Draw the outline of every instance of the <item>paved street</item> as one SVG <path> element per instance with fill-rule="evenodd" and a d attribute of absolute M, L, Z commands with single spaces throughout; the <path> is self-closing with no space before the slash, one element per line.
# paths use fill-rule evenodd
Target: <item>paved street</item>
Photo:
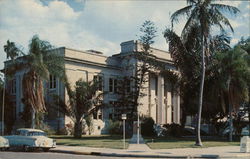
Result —
<path fill-rule="evenodd" d="M 114 159 L 114 157 L 104 157 L 100 156 L 82 155 L 75 155 L 69 154 L 53 153 L 47 152 L 49 153 L 39 152 L 0 152 L 0 159 Z"/>
<path fill-rule="evenodd" d="M 83 155 L 76 155 L 70 154 L 58 153 L 54 153 L 46 152 L 48 153 L 42 152 L 0 152 L 0 159 L 117 159 L 121 158 L 121 157 L 107 157 L 101 156 Z M 134 159 L 136 158 L 124 157 L 123 157 L 122 158 L 127 159 Z M 149 159 L 151 158 L 146 158 Z M 151 159 L 153 159 L 152 157 Z"/>
<path fill-rule="evenodd" d="M 41 152 L 0 152 L 0 159 L 118 159 L 122 157 L 107 157 L 101 156 L 83 155 L 77 155 L 67 154 L 59 153 L 55 153 L 47 152 L 49 153 Z M 239 159 L 249 159 L 249 157 L 239 157 Z M 121 158 L 128 159 L 134 159 L 136 158 L 123 157 Z M 146 158 L 149 159 L 151 158 Z"/>

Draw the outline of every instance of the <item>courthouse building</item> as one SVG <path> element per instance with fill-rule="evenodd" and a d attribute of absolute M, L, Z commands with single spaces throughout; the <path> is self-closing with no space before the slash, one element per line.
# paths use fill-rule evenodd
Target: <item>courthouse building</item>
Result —
<path fill-rule="evenodd" d="M 134 40 L 121 43 L 121 52 L 108 57 L 103 55 L 103 53 L 93 50 L 81 51 L 63 47 L 57 48 L 55 50 L 64 56 L 66 73 L 71 84 L 72 85 L 81 78 L 87 81 L 91 81 L 95 78 L 101 79 L 102 83 L 100 91 L 108 92 L 103 96 L 104 102 L 108 104 L 99 109 L 93 120 L 93 134 L 98 134 L 107 133 L 106 129 L 109 122 L 108 121 L 113 118 L 116 107 L 110 105 L 119 99 L 119 95 L 116 93 L 117 79 L 127 76 L 135 76 L 136 71 L 136 67 L 127 67 L 130 66 L 136 66 L 138 62 L 133 55 L 141 51 L 142 46 L 136 41 L 132 41 Z M 140 100 L 141 105 L 139 107 L 139 111 L 140 115 L 149 116 L 153 118 L 157 124 L 161 124 L 180 123 L 180 97 L 172 88 L 170 82 L 155 70 L 155 72 L 151 72 L 148 76 L 148 80 L 145 84 L 145 89 L 143 90 L 145 94 Z M 25 70 L 18 70 L 11 79 L 7 80 L 7 89 L 12 97 L 11 99 L 15 106 L 15 111 L 14 113 L 16 121 L 20 119 L 20 112 L 24 111 L 24 106 L 22 102 L 23 95 L 22 94 L 22 80 Z M 45 97 L 47 102 L 51 102 L 51 98 L 49 94 L 58 94 L 66 103 L 68 99 L 64 85 L 59 79 L 51 75 L 49 82 L 45 84 Z M 56 129 L 58 128 L 63 128 L 66 124 L 70 122 L 69 118 L 58 111 L 48 108 L 48 114 L 45 120 L 50 126 Z M 176 71 L 169 52 L 164 51 L 152 48 L 151 54 L 155 55 L 158 61 L 165 64 L 167 68 Z M 4 66 L 8 66 L 8 61 L 6 61 Z M 133 84 L 129 85 L 133 90 Z"/>

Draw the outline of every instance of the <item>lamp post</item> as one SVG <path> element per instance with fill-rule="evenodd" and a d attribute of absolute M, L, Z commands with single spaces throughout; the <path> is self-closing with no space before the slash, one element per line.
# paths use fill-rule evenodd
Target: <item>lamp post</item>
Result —
<path fill-rule="evenodd" d="M 139 103 L 138 101 L 137 114 L 137 144 L 140 144 L 139 139 L 140 131 L 139 133 L 140 129 L 140 126 L 139 121 L 140 123 L 139 114 Z"/>
<path fill-rule="evenodd" d="M 126 114 L 122 114 L 123 126 L 123 144 L 124 142 L 123 146 L 125 150 L 126 139 L 125 138 L 125 132 L 126 134 L 125 127 L 125 120 L 127 119 Z"/>
<path fill-rule="evenodd" d="M 5 74 L 4 72 L 4 77 L 2 78 L 4 78 L 3 82 L 4 80 L 3 89 L 3 97 L 2 110 L 2 126 L 1 124 L 2 128 L 2 137 L 4 134 L 4 113 L 5 99 L 5 80 L 6 70 L 4 67 Z"/>

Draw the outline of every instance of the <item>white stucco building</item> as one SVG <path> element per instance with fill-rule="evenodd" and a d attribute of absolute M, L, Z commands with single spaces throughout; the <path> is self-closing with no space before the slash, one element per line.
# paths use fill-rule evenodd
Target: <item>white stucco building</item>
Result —
<path fill-rule="evenodd" d="M 117 79 L 127 76 L 135 76 L 136 63 L 138 62 L 133 55 L 137 52 L 141 51 L 141 45 L 136 41 L 129 41 L 121 43 L 121 52 L 109 57 L 105 56 L 100 52 L 92 50 L 84 51 L 80 51 L 68 48 L 62 47 L 54 49 L 64 56 L 66 73 L 72 86 L 81 78 L 87 81 L 91 81 L 95 78 L 99 78 L 103 81 L 101 91 L 105 91 L 104 98 L 104 103 L 113 103 L 119 100 L 119 95 L 116 93 Z M 156 70 L 148 74 L 148 80 L 145 84 L 145 89 L 143 90 L 145 94 L 140 100 L 142 104 L 139 108 L 140 115 L 149 116 L 153 118 L 157 124 L 180 123 L 180 98 L 178 94 L 173 91 L 170 82 L 162 76 Z M 21 99 L 23 98 L 22 93 L 22 78 L 25 71 L 19 70 L 7 84 L 7 89 L 12 96 L 12 99 L 15 104 L 15 111 L 14 113 L 17 121 L 19 118 L 19 113 L 23 111 L 23 105 Z M 109 120 L 115 116 L 114 111 L 116 108 L 109 105 L 100 109 L 94 117 L 94 134 L 106 133 L 105 128 Z M 67 101 L 67 96 L 64 84 L 51 75 L 50 80 L 46 85 L 46 101 L 51 101 L 49 94 L 53 93 L 60 96 Z M 57 128 L 57 127 L 61 128 L 70 121 L 66 116 L 53 110 L 48 107 L 48 114 L 45 121 L 52 127 Z M 170 54 L 168 52 L 152 48 L 152 54 L 154 54 L 159 62 L 164 62 L 169 69 L 176 70 L 173 64 Z M 133 84 L 130 84 L 131 89 L 133 89 Z"/>

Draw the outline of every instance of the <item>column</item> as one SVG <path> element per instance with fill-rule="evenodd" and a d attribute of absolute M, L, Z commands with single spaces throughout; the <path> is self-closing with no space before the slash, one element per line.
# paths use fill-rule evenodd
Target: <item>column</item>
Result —
<path fill-rule="evenodd" d="M 170 89 L 171 91 L 170 86 L 171 88 L 170 84 L 167 84 L 167 92 L 166 96 L 167 100 L 166 105 L 166 115 L 167 113 L 166 122 L 167 124 L 171 124 L 172 122 L 172 97 L 171 93 Z"/>
<path fill-rule="evenodd" d="M 157 112 L 158 120 L 157 120 L 159 124 L 165 124 L 165 116 L 166 116 L 165 112 L 164 97 L 164 79 L 163 77 L 159 75 L 158 78 L 158 86 L 157 101 L 158 107 Z"/>
<path fill-rule="evenodd" d="M 180 124 L 180 95 L 176 93 L 174 93 L 174 105 L 173 103 L 174 109 L 174 116 L 175 114 L 174 119 L 174 123 L 176 123 Z"/>

